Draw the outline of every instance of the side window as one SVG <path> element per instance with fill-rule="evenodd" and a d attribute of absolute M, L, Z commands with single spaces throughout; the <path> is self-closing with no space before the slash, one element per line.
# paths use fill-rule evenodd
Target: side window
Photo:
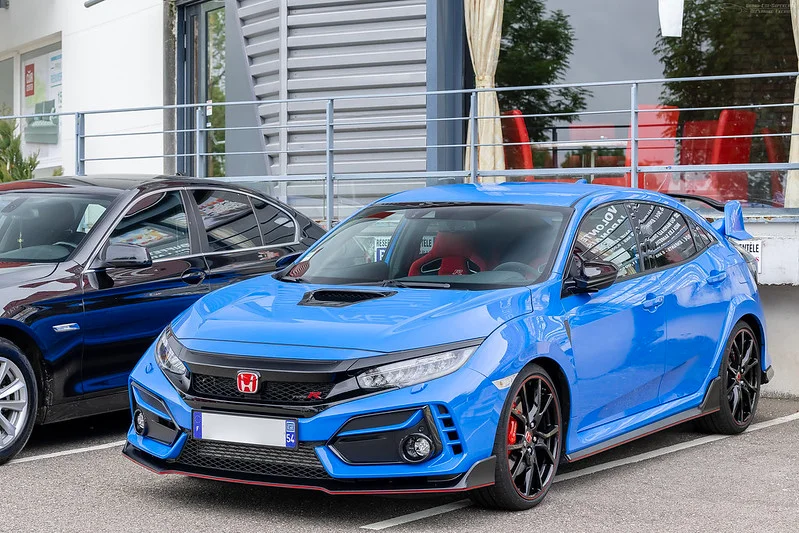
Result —
<path fill-rule="evenodd" d="M 248 196 L 233 192 L 201 189 L 192 191 L 192 195 L 198 207 L 207 236 L 210 252 L 228 251 L 259 247 L 263 245 L 257 221 L 249 200 Z"/>
<path fill-rule="evenodd" d="M 654 269 L 679 263 L 690 258 L 696 254 L 697 250 L 690 229 L 683 215 L 669 208 L 654 204 L 640 203 L 642 204 L 631 204 L 632 215 L 641 235 L 642 249 L 646 269 Z"/>
<path fill-rule="evenodd" d="M 186 213 L 179 191 L 171 191 L 166 193 L 147 196 L 139 201 L 131 207 L 112 233 L 109 242 L 136 244 L 148 249 L 153 259 L 158 259 L 188 255 L 190 251 L 190 244 Z"/>
<path fill-rule="evenodd" d="M 76 231 L 80 233 L 87 233 L 92 229 L 94 225 L 106 211 L 106 207 L 102 205 L 92 203 L 87 205 L 79 223 Z"/>
<path fill-rule="evenodd" d="M 296 233 L 295 223 L 293 219 L 287 215 L 284 211 L 271 204 L 266 201 L 252 197 L 251 198 L 265 246 L 268 246 L 291 243 L 295 241 Z"/>
<path fill-rule="evenodd" d="M 698 251 L 702 251 L 718 241 L 706 230 L 699 225 L 691 221 L 691 227 L 693 228 L 694 236 L 698 250 Z"/>
<path fill-rule="evenodd" d="M 623 204 L 610 204 L 591 211 L 582 221 L 578 233 L 575 252 L 579 254 L 585 262 L 595 260 L 613 262 L 619 269 L 619 279 L 641 272 L 637 241 L 633 232 L 633 228 Z"/>

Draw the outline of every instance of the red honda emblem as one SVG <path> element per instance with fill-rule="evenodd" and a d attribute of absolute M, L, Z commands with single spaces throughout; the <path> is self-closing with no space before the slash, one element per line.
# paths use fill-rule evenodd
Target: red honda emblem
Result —
<path fill-rule="evenodd" d="M 251 394 L 258 392 L 259 382 L 259 375 L 257 372 L 245 371 L 239 371 L 237 375 L 237 387 L 239 392 Z"/>

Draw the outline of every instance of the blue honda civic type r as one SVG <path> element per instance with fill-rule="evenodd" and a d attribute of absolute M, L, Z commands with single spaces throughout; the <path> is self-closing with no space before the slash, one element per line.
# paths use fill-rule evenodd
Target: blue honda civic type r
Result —
<path fill-rule="evenodd" d="M 275 275 L 253 278 L 206 295 L 173 322 L 141 359 L 129 379 L 133 418 L 124 455 L 153 471 L 256 484 L 316 489 L 331 493 L 415 493 L 467 491 L 476 502 L 489 507 L 517 510 L 533 507 L 545 497 L 561 462 L 572 462 L 692 418 L 708 431 L 735 434 L 747 428 L 755 415 L 761 387 L 772 375 L 765 347 L 765 330 L 753 259 L 735 241 L 748 238 L 738 202 L 727 203 L 723 217 L 712 225 L 676 200 L 654 192 L 577 184 L 450 185 L 403 192 L 373 203 L 336 227 L 300 257 L 287 259 Z"/>

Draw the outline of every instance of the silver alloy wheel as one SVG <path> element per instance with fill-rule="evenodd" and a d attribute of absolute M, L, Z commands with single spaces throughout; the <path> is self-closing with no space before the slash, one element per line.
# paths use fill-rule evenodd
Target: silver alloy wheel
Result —
<path fill-rule="evenodd" d="M 28 391 L 24 375 L 19 367 L 14 362 L 0 356 L 0 451 L 12 445 L 23 430 L 25 426 L 28 414 Z"/>

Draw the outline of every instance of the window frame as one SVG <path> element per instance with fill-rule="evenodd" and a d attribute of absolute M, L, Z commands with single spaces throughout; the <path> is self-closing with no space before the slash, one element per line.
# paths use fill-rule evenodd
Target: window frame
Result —
<path fill-rule="evenodd" d="M 300 244 L 300 226 L 295 216 L 274 202 L 270 201 L 262 196 L 243 190 L 223 186 L 205 185 L 194 185 L 183 188 L 189 201 L 189 205 L 196 228 L 196 232 L 199 243 L 199 254 L 208 256 L 224 254 L 234 254 L 251 251 L 288 247 Z M 262 246 L 235 249 L 214 251 L 210 249 L 207 235 L 197 203 L 194 199 L 193 192 L 198 190 L 209 191 L 221 191 L 233 194 L 239 194 L 247 197 L 252 215 L 255 219 Z M 267 245 L 253 204 L 252 198 L 257 199 L 268 204 L 286 215 L 294 224 L 294 241 L 284 243 Z"/>

